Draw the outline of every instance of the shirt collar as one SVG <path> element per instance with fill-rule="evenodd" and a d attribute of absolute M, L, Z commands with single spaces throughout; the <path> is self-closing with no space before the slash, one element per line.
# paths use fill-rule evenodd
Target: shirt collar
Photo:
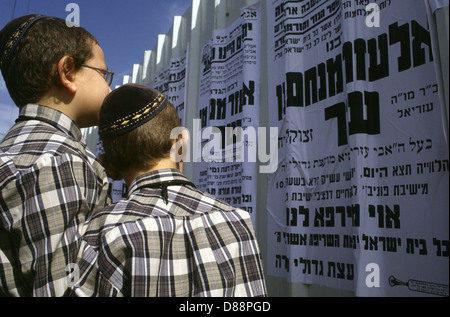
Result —
<path fill-rule="evenodd" d="M 188 179 L 179 171 L 175 169 L 160 169 L 162 170 L 153 171 L 140 176 L 136 178 L 136 180 L 130 185 L 128 197 L 134 192 L 147 185 L 177 180 L 188 181 Z"/>
<path fill-rule="evenodd" d="M 51 125 L 69 135 L 81 143 L 85 143 L 80 129 L 76 122 L 72 120 L 69 116 L 59 111 L 49 107 L 35 104 L 28 104 L 20 109 L 19 118 L 24 117 L 31 119 L 40 120 L 45 122 Z"/>

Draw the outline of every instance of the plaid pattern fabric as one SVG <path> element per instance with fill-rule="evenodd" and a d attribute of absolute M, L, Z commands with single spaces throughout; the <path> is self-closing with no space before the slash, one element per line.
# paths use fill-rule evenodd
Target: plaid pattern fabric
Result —
<path fill-rule="evenodd" d="M 30 104 L 21 109 L 19 118 L 25 118 L 13 126 L 0 144 L 0 296 L 62 296 L 68 293 L 67 265 L 75 261 L 81 236 L 80 225 L 100 207 L 104 207 L 108 202 L 108 180 L 104 170 L 86 146 L 80 130 L 74 121 L 62 113 L 47 107 Z"/>
<path fill-rule="evenodd" d="M 235 208 L 207 194 L 188 186 L 168 186 L 168 205 L 164 203 L 161 197 L 161 189 L 146 188 L 146 186 L 164 181 L 187 180 L 184 176 L 176 170 L 167 169 L 153 172 L 139 177 L 130 187 L 128 199 L 109 206 L 97 214 L 87 223 L 77 263 L 81 277 L 72 289 L 77 296 L 185 297 L 221 296 L 244 297 L 267 296 L 260 251 L 255 236 L 251 220 L 247 212 Z"/>

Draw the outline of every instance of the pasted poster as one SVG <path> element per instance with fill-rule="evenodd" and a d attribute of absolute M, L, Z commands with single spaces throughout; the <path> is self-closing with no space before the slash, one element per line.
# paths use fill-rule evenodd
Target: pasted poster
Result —
<path fill-rule="evenodd" d="M 269 275 L 281 277 L 292 283 L 316 284 L 355 292 L 359 296 L 449 296 L 449 165 L 448 146 L 444 138 L 437 82 L 425 7 L 422 0 L 348 1 L 297 1 L 267 0 L 270 125 L 279 127 L 278 151 L 279 163 L 277 172 L 270 175 L 268 199 L 268 241 L 267 270 Z"/>
<path fill-rule="evenodd" d="M 256 170 L 256 161 L 255 157 L 257 137 L 256 130 L 259 120 L 259 75 L 260 71 L 259 54 L 261 26 L 259 5 L 241 9 L 241 17 L 227 28 L 222 30 L 214 30 L 212 38 L 203 48 L 202 55 L 199 95 L 199 119 L 194 121 L 194 141 L 193 158 L 195 165 L 194 175 L 195 182 L 199 189 L 206 191 L 234 206 L 248 211 L 254 220 L 254 214 L 256 202 L 255 194 L 256 188 L 255 180 Z"/>
<path fill-rule="evenodd" d="M 170 102 L 173 104 L 177 111 L 181 120 L 181 126 L 185 125 L 185 95 L 187 64 L 187 55 L 179 58 L 172 58 L 169 66 L 156 74 L 152 87 L 160 92 L 164 93 Z"/>

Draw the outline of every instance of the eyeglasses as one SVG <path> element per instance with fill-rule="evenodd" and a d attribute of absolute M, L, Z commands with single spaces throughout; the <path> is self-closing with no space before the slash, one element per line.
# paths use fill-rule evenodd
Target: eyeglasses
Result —
<path fill-rule="evenodd" d="M 99 72 L 103 76 L 105 80 L 108 84 L 109 87 L 112 83 L 114 75 L 114 72 L 107 70 L 83 64 L 82 67 L 90 68 Z"/>

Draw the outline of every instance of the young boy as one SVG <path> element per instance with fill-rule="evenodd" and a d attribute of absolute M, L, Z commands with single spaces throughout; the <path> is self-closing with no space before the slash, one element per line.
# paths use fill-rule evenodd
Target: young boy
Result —
<path fill-rule="evenodd" d="M 115 179 L 124 178 L 128 187 L 128 198 L 111 205 L 98 213 L 87 224 L 77 263 L 81 279 L 74 281 L 73 291 L 79 296 L 131 296 L 135 297 L 174 296 L 267 296 L 258 244 L 255 237 L 249 214 L 196 189 L 181 173 L 181 163 L 174 159 L 173 150 L 179 141 L 171 139 L 171 131 L 181 124 L 176 110 L 163 94 L 151 88 L 134 84 L 127 84 L 113 91 L 105 100 L 101 109 L 99 129 L 105 152 L 104 165 L 109 175 Z"/>
<path fill-rule="evenodd" d="M 12 20 L 0 32 L 0 67 L 10 95 L 19 108 L 19 117 L 0 144 L 0 296 L 63 296 L 67 293 L 70 282 L 71 264 L 75 262 L 80 236 L 80 226 L 100 207 L 107 205 L 108 180 L 105 171 L 88 149 L 79 128 L 98 125 L 99 110 L 103 100 L 110 91 L 109 85 L 112 74 L 106 68 L 103 52 L 94 37 L 81 27 L 68 27 L 63 19 L 36 15 L 29 15 Z"/>

